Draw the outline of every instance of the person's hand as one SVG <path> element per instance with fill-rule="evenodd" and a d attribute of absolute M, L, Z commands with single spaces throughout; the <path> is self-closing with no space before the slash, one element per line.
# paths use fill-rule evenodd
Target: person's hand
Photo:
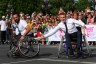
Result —
<path fill-rule="evenodd" d="M 33 39 L 37 40 L 41 40 L 43 38 L 40 37 L 38 37 Z"/>
<path fill-rule="evenodd" d="M 21 36 L 20 40 L 22 40 L 20 41 L 24 40 L 24 36 Z"/>
<path fill-rule="evenodd" d="M 42 37 L 33 38 L 36 40 L 40 40 L 44 38 L 44 35 L 40 36 Z"/>
<path fill-rule="evenodd" d="M 16 31 L 13 31 L 13 34 L 16 34 Z"/>

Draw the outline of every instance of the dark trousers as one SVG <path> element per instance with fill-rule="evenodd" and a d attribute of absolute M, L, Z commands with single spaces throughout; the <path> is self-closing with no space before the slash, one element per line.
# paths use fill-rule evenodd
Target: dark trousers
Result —
<path fill-rule="evenodd" d="M 11 41 L 12 37 L 12 29 L 7 29 L 6 34 L 7 37 L 6 38 L 7 41 Z"/>
<path fill-rule="evenodd" d="M 3 45 L 6 40 L 6 31 L 1 31 L 1 41 Z"/>
<path fill-rule="evenodd" d="M 72 38 L 76 38 L 77 40 L 77 47 L 78 51 L 79 51 L 82 44 L 82 33 L 80 31 L 76 31 L 78 32 L 75 32 L 71 34 L 65 34 L 66 42 L 66 44 L 69 50 L 70 48 L 72 51 L 72 46 L 71 41 L 72 43 Z"/>

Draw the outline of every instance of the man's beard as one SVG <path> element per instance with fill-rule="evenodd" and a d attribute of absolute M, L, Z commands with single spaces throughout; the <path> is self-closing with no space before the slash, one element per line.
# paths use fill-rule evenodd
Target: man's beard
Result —
<path fill-rule="evenodd" d="M 20 19 L 19 19 L 15 21 L 17 24 L 19 23 Z"/>

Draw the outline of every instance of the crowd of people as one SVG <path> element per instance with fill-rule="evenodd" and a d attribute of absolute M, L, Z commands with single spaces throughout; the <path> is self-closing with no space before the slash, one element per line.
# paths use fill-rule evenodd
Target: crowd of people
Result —
<path fill-rule="evenodd" d="M 31 31 L 27 34 L 29 34 L 33 37 L 39 37 L 43 35 L 44 34 L 46 34 L 56 27 L 60 22 L 59 14 L 60 15 L 62 13 L 66 14 L 66 19 L 74 18 L 74 14 L 77 13 L 76 18 L 76 20 L 84 22 L 86 24 L 94 24 L 95 26 L 96 22 L 96 11 L 86 11 L 88 12 L 84 11 L 77 11 L 71 12 L 73 11 L 64 12 L 64 11 L 61 7 L 60 9 L 57 14 L 57 15 L 48 14 L 44 15 L 42 14 L 44 13 L 39 12 L 41 13 L 34 12 L 31 14 L 25 14 L 22 12 L 21 11 L 19 15 L 18 13 L 18 17 L 22 20 L 26 21 L 28 25 L 31 29 Z M 14 31 L 15 33 L 16 29 L 15 22 L 13 16 L 10 16 L 9 18 L 6 16 L 2 16 L 2 19 L 0 21 L 0 27 L 1 25 L 0 29 L 1 33 L 0 37 L 1 35 L 1 40 L 0 44 L 3 44 L 7 42 L 10 42 L 11 37 Z M 57 43 L 59 42 L 57 41 L 51 40 L 49 39 L 53 38 L 51 36 L 46 38 L 45 38 L 41 40 L 41 44 L 43 45 L 46 44 L 46 45 L 53 43 L 51 44 Z M 62 30 L 60 29 L 57 31 L 62 32 Z M 63 35 L 59 36 L 62 37 L 62 36 Z M 49 42 L 51 41 L 51 43 Z"/>

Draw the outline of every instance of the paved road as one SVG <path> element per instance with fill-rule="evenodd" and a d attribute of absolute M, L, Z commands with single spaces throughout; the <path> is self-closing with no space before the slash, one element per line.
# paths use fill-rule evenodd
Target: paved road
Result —
<path fill-rule="evenodd" d="M 40 53 L 38 57 L 28 59 L 20 58 L 8 58 L 6 55 L 7 51 L 8 53 L 9 47 L 8 45 L 0 45 L 0 64 L 96 64 L 96 56 L 91 57 L 84 59 L 66 59 L 65 57 L 61 58 L 57 58 L 57 56 L 58 46 L 41 46 L 41 48 Z"/>

